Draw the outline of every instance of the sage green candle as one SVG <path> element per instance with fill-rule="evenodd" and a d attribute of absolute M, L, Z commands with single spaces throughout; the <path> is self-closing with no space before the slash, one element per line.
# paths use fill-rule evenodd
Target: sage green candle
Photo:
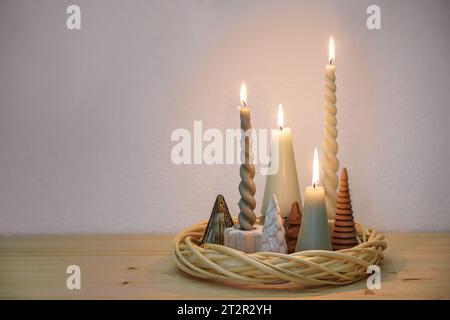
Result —
<path fill-rule="evenodd" d="M 332 250 L 330 239 L 325 201 L 325 195 L 324 188 L 318 185 L 319 179 L 319 168 L 317 150 L 315 148 L 314 157 L 313 185 L 306 188 L 304 198 L 304 209 L 296 248 L 296 252 L 308 250 Z"/>

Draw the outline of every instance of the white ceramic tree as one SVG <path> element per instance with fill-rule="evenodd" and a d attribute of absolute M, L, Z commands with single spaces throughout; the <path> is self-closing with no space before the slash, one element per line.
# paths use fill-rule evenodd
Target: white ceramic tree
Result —
<path fill-rule="evenodd" d="M 276 195 L 272 195 L 272 197 L 268 206 L 267 211 L 265 215 L 265 220 L 262 232 L 261 241 L 261 252 L 272 252 L 287 253 L 287 247 L 285 237 L 285 232 L 281 216 L 281 211 L 278 204 L 277 200 Z"/>

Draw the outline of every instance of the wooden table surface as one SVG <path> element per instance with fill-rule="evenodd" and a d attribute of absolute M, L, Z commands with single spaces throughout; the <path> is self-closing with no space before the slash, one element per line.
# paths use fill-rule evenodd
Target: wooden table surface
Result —
<path fill-rule="evenodd" d="M 382 265 L 382 285 L 380 290 L 367 290 L 365 280 L 350 285 L 337 287 L 301 288 L 296 285 L 273 286 L 269 289 L 254 285 L 225 285 L 198 280 L 184 274 L 175 267 L 170 258 L 170 246 L 173 235 L 131 235 L 59 236 L 0 236 L 0 299 L 269 299 L 446 299 L 450 299 L 450 233 L 394 233 L 386 235 L 388 245 Z M 78 265 L 81 269 L 81 290 L 67 290 L 66 285 L 66 268 L 70 265 Z"/>

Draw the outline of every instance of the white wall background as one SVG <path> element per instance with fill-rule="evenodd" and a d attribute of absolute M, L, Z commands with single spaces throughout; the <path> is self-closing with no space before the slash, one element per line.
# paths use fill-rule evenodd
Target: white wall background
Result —
<path fill-rule="evenodd" d="M 284 102 L 287 123 L 293 130 L 297 165 L 302 191 L 310 181 L 312 149 L 322 144 L 323 82 L 329 34 L 333 34 L 336 40 L 340 161 L 349 171 L 355 215 L 362 222 L 382 230 L 450 230 L 450 108 L 448 96 L 450 92 L 450 2 L 443 0 L 405 1 L 360 0 L 348 1 L 181 0 L 161 1 L 23 1 L 1 0 L 0 10 L 0 233 L 86 233 L 175 232 L 195 222 L 208 218 L 216 193 L 224 194 L 233 215 L 237 214 L 239 166 L 174 166 L 170 159 L 170 133 L 177 128 L 192 129 L 194 120 L 203 120 L 205 126 L 223 129 L 239 127 L 237 108 L 240 81 L 247 81 L 255 128 L 275 128 L 277 103 Z M 82 31 L 70 31 L 65 28 L 66 7 L 74 2 L 82 8 Z M 366 27 L 366 7 L 377 3 L 382 9 L 382 31 L 369 31 Z M 258 209 L 261 203 L 265 179 L 256 177 Z"/>

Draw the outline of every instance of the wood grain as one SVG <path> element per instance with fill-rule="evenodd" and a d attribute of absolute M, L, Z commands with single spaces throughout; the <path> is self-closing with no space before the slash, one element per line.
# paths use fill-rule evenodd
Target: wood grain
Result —
<path fill-rule="evenodd" d="M 378 290 L 367 290 L 365 281 L 339 287 L 302 288 L 295 285 L 272 285 L 269 291 L 268 286 L 232 284 L 225 285 L 198 280 L 184 274 L 175 267 L 169 256 L 170 245 L 174 235 L 117 235 L 43 236 L 0 236 L 0 299 L 183 299 L 362 299 L 450 299 L 450 233 L 392 233 L 386 235 L 388 246 L 382 266 L 382 288 Z M 67 276 L 65 270 L 69 264 L 80 265 L 82 274 L 81 290 L 68 290 L 65 285 Z"/>

